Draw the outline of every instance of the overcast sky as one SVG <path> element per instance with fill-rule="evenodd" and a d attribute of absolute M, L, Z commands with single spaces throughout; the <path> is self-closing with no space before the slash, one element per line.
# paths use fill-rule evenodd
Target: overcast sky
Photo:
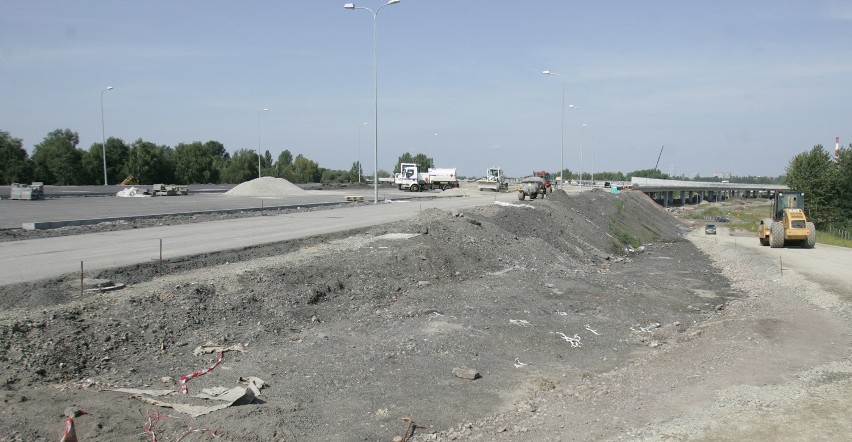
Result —
<path fill-rule="evenodd" d="M 378 135 L 379 169 L 391 170 L 402 152 L 427 153 L 439 167 L 456 167 L 460 175 L 482 175 L 489 166 L 502 166 L 510 176 L 528 175 L 534 170 L 582 169 L 626 172 L 654 167 L 662 145 L 661 171 L 676 174 L 780 175 L 792 157 L 819 143 L 833 150 L 836 135 L 844 146 L 852 142 L 852 1 L 800 0 L 646 0 L 600 1 L 403 0 L 378 12 Z M 139 138 L 162 145 L 217 140 L 231 152 L 241 149 L 269 150 L 275 159 L 284 148 L 317 161 L 322 168 L 347 169 L 360 157 L 368 174 L 372 174 L 375 133 L 373 73 L 373 16 L 368 10 L 344 10 L 344 0 L 205 1 L 65 1 L 3 0 L 0 4 L 0 129 L 23 141 L 28 152 L 52 130 L 68 128 L 79 133 L 83 150 L 102 140 L 101 97 L 103 104 L 105 134 L 130 143 Z M 560 136 L 563 83 L 565 94 L 564 145 Z M 383 2 L 368 0 L 355 5 L 376 10 Z M 562 75 L 545 76 L 545 69 Z"/>

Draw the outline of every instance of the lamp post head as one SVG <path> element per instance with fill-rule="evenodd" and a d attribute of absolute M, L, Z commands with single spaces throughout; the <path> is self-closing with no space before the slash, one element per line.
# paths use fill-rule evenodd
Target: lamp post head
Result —
<path fill-rule="evenodd" d="M 541 72 L 543 73 L 541 74 L 547 75 L 551 75 L 551 71 L 547 70 L 545 70 Z"/>
<path fill-rule="evenodd" d="M 578 108 L 576 109 L 580 108 L 572 104 L 571 104 L 567 106 L 571 109 L 573 109 Z"/>
<path fill-rule="evenodd" d="M 387 5 L 390 5 L 395 4 L 400 2 L 400 0 L 391 0 L 389 1 L 388 1 Z"/>
<path fill-rule="evenodd" d="M 268 108 L 263 108 L 262 111 L 265 112 L 269 110 Z"/>
<path fill-rule="evenodd" d="M 111 90 L 114 88 L 111 86 L 109 86 L 105 89 L 107 90 Z"/>
<path fill-rule="evenodd" d="M 354 3 L 346 3 L 344 6 L 344 8 L 352 10 L 353 9 L 355 9 L 355 7 Z"/>

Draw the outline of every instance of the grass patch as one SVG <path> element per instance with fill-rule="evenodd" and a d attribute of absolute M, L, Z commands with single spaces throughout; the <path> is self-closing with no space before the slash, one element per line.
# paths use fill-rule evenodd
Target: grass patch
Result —
<path fill-rule="evenodd" d="M 618 226 L 613 226 L 611 233 L 622 243 L 616 245 L 620 248 L 622 244 L 626 244 L 631 246 L 632 248 L 636 248 L 642 245 L 642 242 L 638 238 L 634 236 L 628 231 Z"/>
<path fill-rule="evenodd" d="M 836 235 L 825 232 L 818 231 L 816 239 L 817 243 L 837 246 L 849 248 L 852 248 L 852 240 L 849 240 L 841 238 Z"/>
<path fill-rule="evenodd" d="M 756 232 L 757 228 L 757 224 L 760 220 L 769 216 L 771 209 L 771 203 L 764 200 L 733 198 L 720 203 L 711 203 L 692 206 L 693 210 L 678 216 L 686 219 L 701 220 L 707 223 L 713 223 L 726 226 L 731 230 L 739 230 L 752 232 Z M 727 223 L 719 223 L 714 221 L 715 216 L 727 216 L 731 221 Z"/>

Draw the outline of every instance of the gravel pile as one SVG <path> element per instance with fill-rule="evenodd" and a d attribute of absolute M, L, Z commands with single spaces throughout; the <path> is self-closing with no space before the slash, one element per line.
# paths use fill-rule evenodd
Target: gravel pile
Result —
<path fill-rule="evenodd" d="M 224 193 L 227 195 L 242 196 L 271 197 L 304 194 L 306 191 L 295 185 L 283 178 L 266 177 L 263 177 L 242 183 Z"/>
<path fill-rule="evenodd" d="M 0 386 L 5 405 L 0 433 L 25 440 L 53 439 L 62 425 L 61 410 L 75 404 L 91 413 L 78 419 L 77 434 L 84 440 L 126 440 L 139 434 L 152 405 L 109 390 L 122 387 L 176 389 L 176 379 L 214 363 L 216 355 L 194 356 L 191 349 L 208 341 L 218 345 L 248 344 L 247 351 L 227 353 L 221 366 L 189 383 L 191 391 L 211 386 L 233 386 L 239 377 L 256 376 L 268 382 L 258 403 L 224 409 L 198 418 L 165 419 L 158 423 L 158 434 L 181 434 L 189 428 L 208 428 L 223 432 L 229 440 L 391 440 L 405 431 L 409 417 L 420 425 L 414 440 L 476 439 L 506 432 L 507 418 L 520 419 L 536 404 L 531 399 L 550 391 L 563 391 L 579 380 L 591 379 L 690 338 L 692 327 L 713 317 L 720 307 L 742 295 L 712 272 L 687 270 L 713 268 L 713 263 L 683 237 L 684 226 L 639 192 L 625 192 L 617 196 L 595 190 L 570 196 L 558 190 L 546 198 L 519 205 L 493 205 L 460 212 L 426 211 L 408 222 L 383 225 L 358 231 L 170 261 L 160 268 L 153 264 L 106 271 L 94 276 L 129 285 L 123 291 L 79 294 L 73 278 L 0 288 Z M 624 231 L 644 245 L 637 248 L 625 243 Z M 458 422 L 484 423 L 475 428 Z"/>

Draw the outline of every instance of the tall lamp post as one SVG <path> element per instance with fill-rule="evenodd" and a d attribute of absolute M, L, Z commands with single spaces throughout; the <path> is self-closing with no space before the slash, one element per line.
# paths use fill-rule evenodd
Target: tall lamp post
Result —
<path fill-rule="evenodd" d="M 584 122 L 581 124 L 580 147 L 580 161 L 581 179 L 580 184 L 581 182 L 581 186 L 580 190 L 582 190 L 583 158 L 583 149 L 585 137 L 585 129 L 588 125 L 589 124 Z"/>
<path fill-rule="evenodd" d="M 564 187 L 564 129 L 565 97 L 565 87 L 564 78 L 561 74 L 547 70 L 541 72 L 545 75 L 552 75 L 559 76 L 562 81 L 562 92 L 561 115 L 560 135 L 561 139 L 560 152 L 561 152 L 560 169 L 560 187 Z"/>
<path fill-rule="evenodd" d="M 257 151 L 258 161 L 258 178 L 261 178 L 261 145 L 260 122 L 260 116 L 262 112 L 266 112 L 270 109 L 266 108 L 262 108 L 264 109 L 258 111 L 257 123 L 258 131 L 258 147 Z"/>
<path fill-rule="evenodd" d="M 590 146 L 591 148 L 591 180 L 594 186 L 595 181 L 594 177 L 595 165 L 595 148 L 596 140 L 594 128 L 592 125 L 591 132 L 592 137 Z"/>
<path fill-rule="evenodd" d="M 430 151 L 430 155 L 434 155 L 435 146 L 435 142 L 434 141 L 439 134 L 437 132 L 433 134 L 435 135 L 434 136 L 432 140 L 431 146 L 429 150 Z M 434 160 L 434 157 L 431 158 Z"/>
<path fill-rule="evenodd" d="M 582 187 L 583 151 L 582 127 L 586 127 L 586 123 L 581 122 L 580 141 L 580 154 L 579 173 L 579 177 L 578 184 L 580 188 L 579 190 L 582 191 Z M 580 109 L 581 115 L 581 120 L 585 120 L 583 113 L 581 108 L 572 104 L 573 105 L 569 105 L 569 109 Z"/>
<path fill-rule="evenodd" d="M 354 3 L 345 3 L 344 8 L 352 10 L 357 10 L 359 9 L 369 11 L 373 17 L 373 59 L 374 89 L 375 128 L 374 149 L 374 204 L 378 204 L 378 91 L 377 68 L 377 24 L 377 16 L 380 10 L 386 6 L 392 5 L 400 2 L 400 0 L 389 0 L 388 2 L 380 6 L 375 12 L 371 9 L 366 7 L 356 7 Z"/>
<path fill-rule="evenodd" d="M 105 132 L 104 113 L 103 100 L 103 96 L 104 92 L 114 89 L 112 86 L 108 86 L 100 92 L 100 97 L 101 105 L 102 127 L 102 148 L 103 164 L 104 186 L 108 186 L 107 177 L 106 154 Z"/>
<path fill-rule="evenodd" d="M 359 129 L 358 134 L 359 132 L 358 143 L 358 165 L 357 163 L 358 171 L 358 182 L 360 185 L 361 181 L 361 171 L 362 167 L 361 158 L 361 129 L 369 123 L 364 122 L 360 126 L 359 124 Z"/>

